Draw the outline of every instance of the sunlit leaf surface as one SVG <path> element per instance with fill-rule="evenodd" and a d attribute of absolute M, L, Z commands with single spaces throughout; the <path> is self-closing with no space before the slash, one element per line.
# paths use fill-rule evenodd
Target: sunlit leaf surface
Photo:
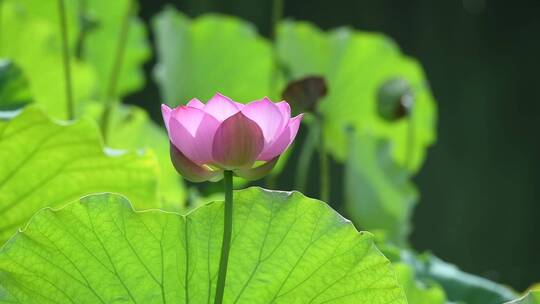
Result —
<path fill-rule="evenodd" d="M 87 197 L 60 210 L 45 209 L 34 216 L 27 228 L 8 242 L 0 252 L 0 300 L 24 303 L 109 303 L 113 302 L 136 303 L 212 303 L 215 289 L 222 231 L 223 202 L 215 202 L 197 209 L 186 216 L 158 211 L 134 212 L 128 201 L 118 196 L 105 194 Z M 298 193 L 272 192 L 255 187 L 235 193 L 233 237 L 224 303 L 406 303 L 403 292 L 397 283 L 389 262 L 377 250 L 369 233 L 358 233 L 353 226 L 322 202 L 307 198 Z"/>
<path fill-rule="evenodd" d="M 171 211 L 178 211 L 183 210 L 186 197 L 184 186 L 179 174 L 175 170 L 171 163 L 170 156 L 170 145 L 166 130 L 153 122 L 145 111 L 135 106 L 122 105 L 117 107 L 113 112 L 110 126 L 109 139 L 109 147 L 122 149 L 126 148 L 133 149 L 138 149 L 142 148 L 152 150 L 155 154 L 159 163 L 160 171 L 160 177 L 159 193 L 161 197 L 161 207 Z M 93 104 L 86 109 L 88 114 L 94 118 L 99 119 L 103 108 L 100 104 Z"/>
<path fill-rule="evenodd" d="M 328 83 L 328 96 L 321 101 L 319 108 L 325 118 L 325 134 L 327 138 L 327 148 L 338 160 L 345 159 L 347 148 L 347 136 L 345 130 L 350 127 L 375 137 L 389 140 L 392 145 L 392 156 L 397 163 L 415 172 L 423 162 L 426 148 L 435 141 L 435 104 L 422 70 L 416 61 L 402 54 L 396 44 L 384 35 L 358 31 L 347 28 L 340 28 L 325 33 L 309 23 L 288 21 L 280 24 L 278 36 L 278 53 L 289 81 L 311 75 L 323 75 Z M 385 82 L 396 78 L 402 78 L 408 82 L 411 88 L 414 101 L 413 120 L 413 136 L 409 140 L 407 119 L 391 122 L 386 121 L 377 115 L 377 92 Z M 408 151 L 409 143 L 412 148 Z"/>
<path fill-rule="evenodd" d="M 58 123 L 53 122 L 38 109 L 29 107 L 16 117 L 6 121 L 0 121 L 0 196 L 0 242 L 4 241 L 20 227 L 39 209 L 49 206 L 58 207 L 87 194 L 108 191 L 121 193 L 130 198 L 137 207 L 154 207 L 146 203 L 156 202 L 157 174 L 158 166 L 153 155 L 146 153 L 130 153 L 123 151 L 103 150 L 100 134 L 95 124 L 87 120 L 82 120 L 72 124 Z"/>
<path fill-rule="evenodd" d="M 165 102 L 171 105 L 186 104 L 191 98 L 198 98 L 205 101 L 212 97 L 216 92 L 220 92 L 240 102 L 245 102 L 271 95 L 271 79 L 273 68 L 273 60 L 270 44 L 258 35 L 254 27 L 250 24 L 235 18 L 218 15 L 206 15 L 192 20 L 171 8 L 167 8 L 153 20 L 154 30 L 156 36 L 158 65 L 156 66 L 155 75 Z"/>

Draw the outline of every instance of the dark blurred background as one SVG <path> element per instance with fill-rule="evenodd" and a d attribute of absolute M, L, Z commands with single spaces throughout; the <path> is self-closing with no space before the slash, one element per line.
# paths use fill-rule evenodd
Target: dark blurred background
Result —
<path fill-rule="evenodd" d="M 422 63 L 438 103 L 439 115 L 437 143 L 431 148 L 422 170 L 415 179 L 421 193 L 421 201 L 415 211 L 412 243 L 417 250 L 429 250 L 447 261 L 457 264 L 464 270 L 522 289 L 540 280 L 540 139 L 538 135 L 540 118 L 540 1 L 534 0 L 507 1 L 467 0 L 440 1 L 426 0 L 393 1 L 384 0 L 286 0 L 284 17 L 312 21 L 324 30 L 347 24 L 361 30 L 382 32 L 396 40 L 406 54 L 417 58 Z M 185 1 L 141 0 L 140 14 L 147 22 L 167 4 L 173 5 L 192 17 L 207 12 L 218 12 L 237 16 L 254 23 L 262 34 L 269 35 L 271 0 L 197 0 Z M 144 90 L 129 97 L 128 101 L 139 104 L 154 105 L 160 94 L 150 77 L 154 59 L 146 65 L 149 82 Z"/>

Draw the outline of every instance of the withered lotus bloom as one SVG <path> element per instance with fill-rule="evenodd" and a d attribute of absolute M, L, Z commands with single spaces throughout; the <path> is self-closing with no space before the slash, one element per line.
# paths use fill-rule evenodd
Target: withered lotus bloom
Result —
<path fill-rule="evenodd" d="M 171 158 L 175 169 L 187 179 L 194 182 L 200 182 L 209 180 L 216 181 L 222 179 L 224 170 L 232 170 L 235 175 L 252 180 L 261 178 L 273 168 L 279 157 L 289 146 L 295 138 L 302 118 L 302 114 L 292 118 L 289 104 L 284 101 L 273 103 L 267 98 L 256 100 L 244 105 L 233 101 L 227 97 L 217 93 L 205 104 L 197 99 L 193 99 L 186 105 L 171 109 L 166 105 L 162 105 L 162 113 L 171 144 Z"/>

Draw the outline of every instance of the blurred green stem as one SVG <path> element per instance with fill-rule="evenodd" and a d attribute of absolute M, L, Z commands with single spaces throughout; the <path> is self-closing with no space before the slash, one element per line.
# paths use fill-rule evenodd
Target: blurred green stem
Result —
<path fill-rule="evenodd" d="M 296 172 L 295 185 L 296 190 L 301 192 L 305 192 L 306 182 L 307 174 L 308 176 L 311 161 L 318 139 L 318 127 L 319 127 L 317 123 L 312 123 L 309 128 L 307 136 L 302 146 L 300 153 L 297 167 Z"/>
<path fill-rule="evenodd" d="M 272 27 L 271 31 L 272 31 L 271 35 L 271 39 L 275 42 L 277 37 L 277 30 L 279 21 L 282 19 L 283 12 L 284 0 L 273 0 L 272 7 Z"/>
<path fill-rule="evenodd" d="M 233 190 L 232 179 L 233 173 L 227 169 L 224 173 L 224 189 L 225 195 L 224 218 L 224 226 L 219 271 L 214 303 L 219 304 L 223 303 L 223 298 L 225 287 L 226 277 L 232 232 L 233 212 Z"/>
<path fill-rule="evenodd" d="M 86 17 L 87 11 L 87 0 L 79 0 L 78 13 L 79 25 L 80 29 L 79 34 L 76 42 L 75 53 L 76 57 L 80 59 L 82 56 L 83 48 L 88 29 L 86 24 L 84 24 L 84 21 Z"/>
<path fill-rule="evenodd" d="M 3 48 L 3 43 L 2 39 L 3 37 L 2 33 L 3 29 L 3 4 L 4 0 L 0 0 L 0 54 L 2 54 Z"/>
<path fill-rule="evenodd" d="M 270 173 L 267 177 L 265 181 L 266 185 L 266 188 L 270 189 L 274 189 L 276 186 L 277 180 L 279 173 Z"/>
<path fill-rule="evenodd" d="M 134 0 L 129 0 L 127 9 L 122 22 L 119 34 L 117 46 L 109 81 L 107 85 L 104 102 L 105 104 L 101 117 L 100 124 L 105 144 L 107 143 L 108 135 L 108 131 L 112 113 L 116 104 L 116 93 L 118 80 L 121 71 L 129 29 L 130 20 L 135 13 L 135 8 L 136 8 Z"/>
<path fill-rule="evenodd" d="M 272 54 L 274 62 L 272 73 L 270 79 L 269 89 L 270 91 L 269 96 L 279 98 L 278 86 L 278 81 L 280 68 L 278 55 L 276 43 L 277 34 L 277 30 L 278 24 L 282 17 L 283 11 L 283 0 L 273 0 L 272 4 L 271 27 L 271 32 L 270 36 L 273 42 L 272 47 Z M 266 180 L 266 186 L 271 189 L 275 188 L 277 178 L 279 174 L 275 173 L 268 176 Z"/>
<path fill-rule="evenodd" d="M 62 52 L 64 72 L 67 108 L 66 107 L 67 117 L 70 120 L 74 119 L 74 106 L 72 89 L 70 60 L 68 39 L 68 35 L 65 4 L 64 0 L 58 0 L 58 7 L 60 28 L 62 41 Z"/>
<path fill-rule="evenodd" d="M 320 200 L 325 201 L 323 202 L 328 202 L 330 193 L 329 170 L 328 157 L 325 150 L 325 141 L 323 125 L 324 121 L 323 117 L 318 114 L 317 119 L 319 140 L 318 145 L 319 143 L 319 152 L 320 174 Z"/>
<path fill-rule="evenodd" d="M 279 99 L 280 92 L 278 92 L 278 82 L 280 67 L 277 46 L 277 34 L 278 26 L 283 14 L 283 8 L 284 0 L 273 0 L 272 5 L 271 37 L 273 48 L 272 52 L 273 52 L 274 67 L 272 73 L 270 80 L 270 86 L 271 96 L 275 94 Z"/>

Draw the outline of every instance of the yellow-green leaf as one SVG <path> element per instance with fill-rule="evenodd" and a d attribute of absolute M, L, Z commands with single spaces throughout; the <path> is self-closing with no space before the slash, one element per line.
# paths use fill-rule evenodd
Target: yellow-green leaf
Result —
<path fill-rule="evenodd" d="M 4 241 L 26 222 L 37 210 L 47 206 L 58 207 L 87 194 L 105 192 L 116 192 L 128 196 L 137 207 L 156 207 L 158 166 L 153 155 L 145 152 L 130 152 L 103 148 L 99 131 L 94 123 L 88 120 L 83 120 L 72 123 L 58 123 L 51 121 L 40 109 L 28 107 L 21 113 L 8 121 L 0 121 L 0 196 L 0 243 Z"/>
<path fill-rule="evenodd" d="M 19 233 L 0 250 L 0 302 L 39 303 L 204 303 L 213 302 L 216 285 L 223 225 L 223 202 L 215 202 L 199 208 L 185 216 L 156 210 L 135 213 L 126 199 L 115 195 L 103 194 L 84 198 L 59 210 L 45 209 L 34 216 L 25 231 Z M 374 245 L 372 235 L 358 232 L 351 224 L 322 202 L 307 198 L 298 193 L 281 192 L 250 188 L 235 193 L 233 216 L 233 235 L 227 275 L 224 303 L 322 303 L 401 304 L 407 303 L 389 262 Z"/>

